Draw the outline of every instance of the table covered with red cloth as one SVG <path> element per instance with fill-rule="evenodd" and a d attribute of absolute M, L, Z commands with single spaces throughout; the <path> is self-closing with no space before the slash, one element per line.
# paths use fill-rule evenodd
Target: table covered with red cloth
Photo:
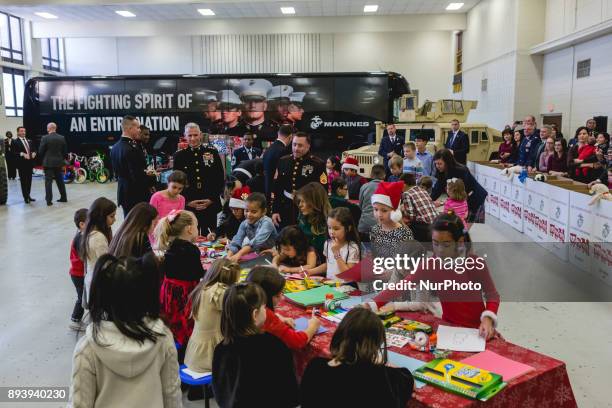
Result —
<path fill-rule="evenodd" d="M 563 362 L 513 344 L 499 337 L 487 342 L 487 349 L 507 358 L 532 366 L 535 370 L 511 380 L 505 388 L 487 402 L 482 402 L 454 394 L 429 385 L 416 390 L 416 398 L 411 401 L 409 407 L 474 407 L 478 406 L 497 407 L 544 408 L 577 407 L 565 365 Z M 300 378 L 310 360 L 316 357 L 330 357 L 329 346 L 336 324 L 321 318 L 322 325 L 330 329 L 328 332 L 315 336 L 306 348 L 293 352 L 297 373 Z M 308 311 L 283 299 L 275 309 L 278 314 L 292 318 L 308 317 Z M 401 317 L 429 324 L 436 331 L 439 324 L 450 325 L 432 315 L 422 313 L 400 312 Z M 389 347 L 390 351 L 397 352 L 427 362 L 434 358 L 432 354 L 413 350 L 408 347 L 401 348 Z M 454 352 L 448 357 L 454 360 L 461 360 L 476 353 Z M 356 391 L 346 390 L 346 392 L 360 392 Z"/>

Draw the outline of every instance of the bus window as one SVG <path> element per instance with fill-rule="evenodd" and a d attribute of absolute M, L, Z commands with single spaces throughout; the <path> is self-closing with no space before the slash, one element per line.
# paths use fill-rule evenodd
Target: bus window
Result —
<path fill-rule="evenodd" d="M 414 141 L 416 140 L 416 136 L 420 134 L 424 135 L 428 141 L 434 141 L 435 139 L 435 130 L 433 129 L 410 129 L 410 133 L 409 138 L 410 141 Z"/>
<path fill-rule="evenodd" d="M 483 141 L 487 141 L 489 140 L 488 135 L 486 131 L 482 131 L 484 132 L 481 132 L 481 140 Z"/>
<path fill-rule="evenodd" d="M 475 130 L 474 130 L 472 131 L 471 132 L 471 139 L 470 143 L 473 145 L 478 144 L 479 142 L 479 132 Z"/>

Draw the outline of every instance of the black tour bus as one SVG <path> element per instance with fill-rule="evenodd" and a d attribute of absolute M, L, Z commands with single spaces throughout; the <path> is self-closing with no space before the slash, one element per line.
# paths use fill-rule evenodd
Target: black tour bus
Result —
<path fill-rule="evenodd" d="M 196 75 L 58 77 L 35 77 L 26 82 L 24 101 L 24 124 L 29 135 L 35 139 L 46 132 L 46 124 L 54 121 L 58 126 L 58 132 L 66 136 L 70 152 L 85 153 L 101 148 L 105 149 L 117 141 L 121 133 L 121 118 L 128 114 L 135 116 L 151 130 L 151 144 L 161 137 L 167 137 L 173 150 L 187 122 L 197 122 L 206 133 L 240 136 L 249 120 L 256 117 L 263 119 L 272 139 L 279 124 L 287 123 L 312 135 L 314 151 L 321 154 L 336 153 L 365 144 L 375 131 L 374 121 L 393 122 L 394 101 L 402 95 L 410 92 L 408 83 L 402 75 L 391 72 L 358 72 L 350 73 Z M 248 96 L 254 96 L 258 104 L 247 104 Z"/>

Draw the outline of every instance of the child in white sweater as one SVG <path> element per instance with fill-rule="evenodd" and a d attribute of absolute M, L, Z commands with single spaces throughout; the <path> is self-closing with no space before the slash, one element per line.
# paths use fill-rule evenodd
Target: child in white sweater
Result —
<path fill-rule="evenodd" d="M 129 258 L 120 260 L 109 254 L 101 255 L 95 269 L 90 296 L 90 312 L 92 323 L 86 328 L 86 333 L 77 343 L 73 358 L 72 382 L 70 390 L 69 407 L 129 407 L 170 408 L 182 406 L 177 354 L 172 334 L 159 317 L 159 277 L 156 264 L 151 253 L 141 259 Z"/>

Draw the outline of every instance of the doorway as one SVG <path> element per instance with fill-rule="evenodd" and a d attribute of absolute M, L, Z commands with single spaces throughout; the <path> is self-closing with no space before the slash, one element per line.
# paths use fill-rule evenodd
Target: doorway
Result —
<path fill-rule="evenodd" d="M 562 132 L 562 115 L 560 114 L 556 114 L 552 115 L 542 115 L 542 124 L 545 125 L 556 125 L 557 129 L 561 132 Z"/>

